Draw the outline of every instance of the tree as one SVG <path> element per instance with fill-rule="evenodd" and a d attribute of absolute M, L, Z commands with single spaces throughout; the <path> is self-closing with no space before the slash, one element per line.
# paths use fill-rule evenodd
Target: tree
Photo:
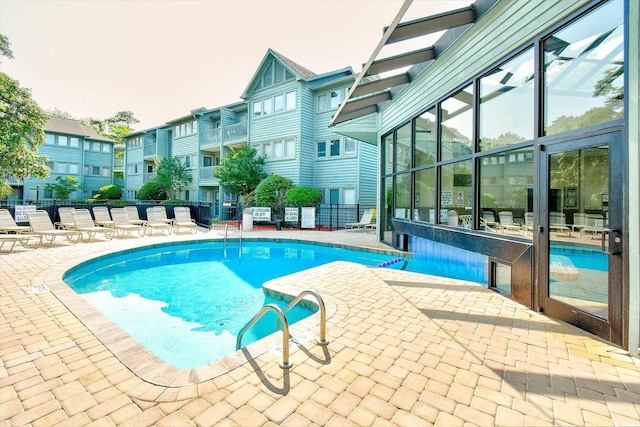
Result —
<path fill-rule="evenodd" d="M 263 170 L 264 158 L 256 155 L 257 153 L 256 149 L 249 147 L 238 149 L 230 148 L 231 152 L 229 156 L 223 158 L 221 164 L 215 171 L 215 176 L 219 181 L 221 185 L 231 192 L 239 195 L 243 199 L 252 192 L 267 175 Z"/>
<path fill-rule="evenodd" d="M 6 198 L 14 191 L 8 181 L 9 176 L 20 179 L 30 176 L 43 179 L 49 175 L 49 169 L 46 164 L 47 157 L 43 155 L 37 155 L 37 147 L 45 142 L 44 126 L 48 118 L 41 108 L 32 100 L 30 90 L 19 87 L 19 82 L 12 79 L 4 73 L 0 73 L 0 198 Z M 0 34 L 0 52 L 2 56 L 13 57 L 7 37 Z"/>
<path fill-rule="evenodd" d="M 281 218 L 284 210 L 285 203 L 287 192 L 295 186 L 290 179 L 277 175 L 272 175 L 260 182 L 255 191 L 255 201 L 258 206 L 271 207 L 276 218 Z"/>
<path fill-rule="evenodd" d="M 71 114 L 65 111 L 56 108 L 52 109 L 48 109 L 44 110 L 47 115 L 53 117 L 55 117 L 67 119 L 75 119 Z"/>
<path fill-rule="evenodd" d="M 103 120 L 94 118 L 84 119 L 83 122 L 93 127 L 99 134 L 108 138 L 122 143 L 125 142 L 126 136 L 131 133 L 131 125 L 139 122 L 131 111 L 121 111 L 112 117 Z"/>
<path fill-rule="evenodd" d="M 179 157 L 164 157 L 156 162 L 156 177 L 154 180 L 164 191 L 169 199 L 176 199 L 180 192 L 187 187 L 189 183 L 191 183 L 193 179 L 190 172 L 190 168 L 180 162 Z"/>
<path fill-rule="evenodd" d="M 49 183 L 45 185 L 45 189 L 53 191 L 55 198 L 62 199 L 69 199 L 69 196 L 76 191 L 84 188 L 83 184 L 79 183 L 77 178 L 69 175 L 65 177 L 59 176 L 55 178 L 56 183 Z"/>

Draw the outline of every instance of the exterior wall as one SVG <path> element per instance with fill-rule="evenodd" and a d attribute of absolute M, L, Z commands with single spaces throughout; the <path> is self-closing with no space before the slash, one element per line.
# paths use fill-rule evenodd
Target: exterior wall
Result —
<path fill-rule="evenodd" d="M 555 22 L 567 16 L 587 3 L 587 0 L 565 1 L 545 1 L 514 0 L 498 2 L 485 18 L 477 22 L 432 64 L 390 102 L 382 108 L 380 116 L 380 134 L 384 134 L 401 122 L 420 113 L 425 107 L 455 90 L 460 82 L 465 82 L 487 69 L 499 58 L 505 58 L 517 47 L 529 42 L 532 36 L 548 28 Z M 491 19 L 492 16 L 508 16 L 509 19 L 499 20 Z"/>
<path fill-rule="evenodd" d="M 37 179 L 24 179 L 24 199 L 45 198 L 44 186 L 49 183 L 53 184 L 58 176 L 64 177 L 71 176 L 77 178 L 79 183 L 82 183 L 82 176 L 84 163 L 83 160 L 83 139 L 80 139 L 78 148 L 56 146 L 54 145 L 44 144 L 38 147 L 38 154 L 47 155 L 49 159 L 49 164 L 51 167 L 51 173 L 45 180 Z M 76 164 L 78 168 L 77 173 L 61 172 L 56 172 L 55 166 L 58 162 L 71 163 Z M 78 199 L 83 198 L 82 192 L 78 191 L 68 196 L 72 199 Z M 36 194 L 38 185 L 40 188 L 39 195 Z M 45 132 L 49 135 L 61 135 L 48 132 Z"/>
<path fill-rule="evenodd" d="M 84 165 L 89 166 L 89 172 L 81 171 L 81 172 L 85 186 L 85 197 L 89 198 L 94 194 L 98 192 L 101 187 L 112 183 L 113 177 L 113 145 L 110 144 L 109 152 L 94 150 L 93 141 L 88 140 L 86 141 L 92 145 L 90 150 L 84 150 Z M 102 173 L 102 168 L 108 168 L 108 175 L 95 175 L 93 172 L 93 167 L 101 168 L 100 173 Z M 104 142 L 100 141 L 96 141 L 102 145 Z"/>

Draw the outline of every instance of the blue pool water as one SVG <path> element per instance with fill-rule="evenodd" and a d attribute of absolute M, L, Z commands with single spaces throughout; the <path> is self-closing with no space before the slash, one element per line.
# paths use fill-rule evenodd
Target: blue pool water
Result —
<path fill-rule="evenodd" d="M 169 364 L 186 369 L 202 366 L 235 351 L 237 333 L 265 303 L 276 303 L 283 308 L 287 303 L 265 296 L 261 284 L 271 279 L 337 260 L 351 261 L 373 266 L 395 257 L 387 254 L 336 248 L 326 246 L 285 242 L 246 241 L 241 244 L 206 241 L 153 246 L 102 257 L 82 264 L 68 271 L 63 279 L 69 286 L 143 345 Z M 269 313 L 243 337 L 243 346 L 274 332 L 276 319 L 274 313 Z M 310 315 L 312 311 L 299 306 L 286 314 L 290 324 Z M 386 268 L 400 268 L 403 263 L 396 263 Z"/>

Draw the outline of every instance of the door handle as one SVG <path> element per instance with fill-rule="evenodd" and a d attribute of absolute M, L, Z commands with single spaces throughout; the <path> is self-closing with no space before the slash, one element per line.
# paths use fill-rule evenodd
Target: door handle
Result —
<path fill-rule="evenodd" d="M 622 251 L 622 235 L 620 231 L 611 229 L 606 229 L 602 231 L 601 244 L 601 251 L 609 255 L 619 255 Z M 608 249 L 606 245 L 607 236 L 609 236 L 608 241 Z"/>

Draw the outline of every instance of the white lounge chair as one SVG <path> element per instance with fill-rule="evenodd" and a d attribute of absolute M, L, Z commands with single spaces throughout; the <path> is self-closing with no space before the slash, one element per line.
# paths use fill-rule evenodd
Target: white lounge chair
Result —
<path fill-rule="evenodd" d="M 498 213 L 500 221 L 500 228 L 506 231 L 509 231 L 521 233 L 522 231 L 522 227 L 514 223 L 513 217 L 513 213 L 510 211 L 502 211 Z"/>
<path fill-rule="evenodd" d="M 373 216 L 373 212 L 369 211 L 365 211 L 362 216 L 359 222 L 349 223 L 345 223 L 344 227 L 346 231 L 365 230 L 369 228 L 376 225 L 371 223 Z"/>
<path fill-rule="evenodd" d="M 159 230 L 162 234 L 170 235 L 172 231 L 172 227 L 171 223 L 167 222 L 166 213 L 164 206 L 160 207 L 153 207 L 147 208 L 147 220 L 146 229 L 147 235 L 152 236 L 155 230 Z"/>
<path fill-rule="evenodd" d="M 74 228 L 75 224 L 74 219 L 72 214 L 76 208 L 73 207 L 60 207 L 58 210 L 58 214 L 60 221 L 54 223 L 55 228 L 70 230 Z"/>
<path fill-rule="evenodd" d="M 92 208 L 94 219 L 94 224 L 100 226 L 105 227 L 109 227 L 113 225 L 113 221 L 106 206 L 96 206 Z"/>
<path fill-rule="evenodd" d="M 91 215 L 88 209 L 75 209 L 71 212 L 75 223 L 74 230 L 78 232 L 83 240 L 85 240 L 84 233 L 86 233 L 86 241 L 89 241 L 95 237 L 98 233 L 102 233 L 108 240 L 112 239 L 114 232 L 112 228 L 99 226 L 95 224 Z"/>
<path fill-rule="evenodd" d="M 112 227 L 115 232 L 117 237 L 124 238 L 125 234 L 132 235 L 135 231 L 139 236 L 143 236 L 145 233 L 145 227 L 141 225 L 137 225 L 132 223 L 125 208 L 112 208 L 110 213 L 114 224 Z"/>
<path fill-rule="evenodd" d="M 179 206 L 174 207 L 174 211 L 173 230 L 175 234 L 178 234 L 181 228 L 185 228 L 193 234 L 196 234 L 197 230 L 197 225 L 191 217 L 189 207 Z"/>
<path fill-rule="evenodd" d="M 40 244 L 42 244 L 45 240 L 49 242 L 48 246 L 51 246 L 58 236 L 64 236 L 69 242 L 77 243 L 81 236 L 77 231 L 69 230 L 56 229 L 49 216 L 48 212 L 41 210 L 37 210 L 35 211 L 27 211 L 26 213 L 32 229 L 31 233 L 41 236 Z M 75 236 L 75 241 L 72 240 Z"/>
<path fill-rule="evenodd" d="M 25 233 L 31 231 L 31 226 L 21 226 L 16 223 L 14 219 L 9 210 L 5 209 L 0 209 L 0 232 L 9 233 Z"/>
<path fill-rule="evenodd" d="M 147 221 L 139 218 L 139 214 L 137 206 L 125 206 L 124 209 L 125 209 L 129 219 L 130 223 L 134 225 L 138 225 L 142 226 L 146 225 Z"/>

